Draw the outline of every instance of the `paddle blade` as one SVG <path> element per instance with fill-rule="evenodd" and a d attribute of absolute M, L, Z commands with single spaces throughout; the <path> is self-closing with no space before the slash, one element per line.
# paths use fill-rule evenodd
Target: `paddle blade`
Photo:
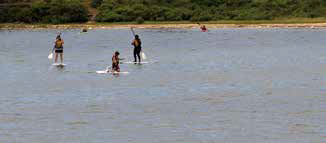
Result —
<path fill-rule="evenodd" d="M 51 53 L 48 55 L 48 59 L 53 59 L 53 53 Z"/>
<path fill-rule="evenodd" d="M 148 59 L 147 58 L 144 52 L 141 52 L 141 58 L 144 60 Z"/>

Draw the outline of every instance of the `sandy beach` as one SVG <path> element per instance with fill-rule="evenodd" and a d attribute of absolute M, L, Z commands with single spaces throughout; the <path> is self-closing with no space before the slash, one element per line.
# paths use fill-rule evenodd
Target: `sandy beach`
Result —
<path fill-rule="evenodd" d="M 124 28 L 128 28 L 132 27 L 139 28 L 149 28 L 153 29 L 166 28 L 197 28 L 200 26 L 197 24 L 175 24 L 177 23 L 169 24 L 124 24 L 96 23 L 87 23 L 83 24 L 56 24 L 58 25 L 52 24 L 0 24 L 0 29 L 54 29 L 73 29 L 78 28 L 99 29 L 105 29 Z M 289 24 L 211 24 L 209 23 L 204 25 L 209 28 L 326 28 L 326 23 L 311 23 Z"/>

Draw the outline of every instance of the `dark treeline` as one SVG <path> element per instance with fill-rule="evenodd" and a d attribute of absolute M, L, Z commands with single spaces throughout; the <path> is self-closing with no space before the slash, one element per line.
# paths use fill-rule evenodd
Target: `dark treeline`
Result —
<path fill-rule="evenodd" d="M 280 18 L 307 18 L 326 17 L 326 0 L 92 0 L 91 6 L 98 9 L 98 13 L 96 17 L 96 21 L 101 22 L 121 22 L 136 21 L 139 23 L 150 20 L 151 21 L 199 21 L 222 20 L 270 20 Z M 81 4 L 80 0 L 46 0 L 42 2 L 35 2 L 27 6 L 12 7 L 6 6 L 2 6 L 0 1 L 0 22 L 23 22 L 30 23 L 34 22 L 51 23 L 83 22 L 88 20 L 88 13 L 86 8 Z"/>
<path fill-rule="evenodd" d="M 0 5 L 0 22 L 14 22 L 37 23 L 61 23 L 82 22 L 86 22 L 88 19 L 88 13 L 86 8 L 82 6 L 79 0 L 50 0 L 46 1 L 36 2 L 26 4 L 20 1 L 16 5 L 12 5 L 12 3 L 7 3 Z"/>
<path fill-rule="evenodd" d="M 94 0 L 92 5 L 98 7 L 100 12 L 97 17 L 97 21 L 104 21 L 108 22 L 144 20 L 165 21 L 177 21 L 184 20 L 199 21 L 222 20 L 269 20 L 277 18 L 294 18 L 292 17 L 309 18 L 322 17 L 326 16 L 326 0 L 102 0 Z"/>

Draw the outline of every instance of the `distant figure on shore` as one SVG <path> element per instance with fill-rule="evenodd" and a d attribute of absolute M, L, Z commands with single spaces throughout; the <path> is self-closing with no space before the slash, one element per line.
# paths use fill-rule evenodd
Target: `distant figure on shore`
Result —
<path fill-rule="evenodd" d="M 88 29 L 84 28 L 83 27 L 82 32 L 87 32 L 87 30 Z"/>
<path fill-rule="evenodd" d="M 64 42 L 62 38 L 61 39 L 61 34 L 58 34 L 56 38 L 54 49 L 55 57 L 55 63 L 59 62 L 58 61 L 58 55 L 60 55 L 60 59 L 62 64 L 63 62 L 63 46 Z"/>
<path fill-rule="evenodd" d="M 120 72 L 120 67 L 119 66 L 120 60 L 119 55 L 121 54 L 117 51 L 116 51 L 113 56 L 112 59 L 112 72 Z M 108 71 L 109 73 L 109 68 Z"/>
<path fill-rule="evenodd" d="M 137 62 L 137 58 L 138 58 L 138 62 L 141 63 L 141 58 L 140 54 L 142 49 L 141 47 L 141 43 L 142 44 L 140 39 L 138 35 L 135 35 L 135 39 L 133 40 L 132 44 L 134 47 L 133 56 L 134 54 L 134 60 L 135 64 Z"/>
<path fill-rule="evenodd" d="M 205 25 L 201 25 L 200 29 L 201 29 L 202 32 L 207 32 L 207 29 Z"/>

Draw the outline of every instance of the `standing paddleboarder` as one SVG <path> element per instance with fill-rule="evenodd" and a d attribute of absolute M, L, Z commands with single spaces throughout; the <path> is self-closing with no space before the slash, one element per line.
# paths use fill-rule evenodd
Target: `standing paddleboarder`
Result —
<path fill-rule="evenodd" d="M 133 40 L 132 44 L 134 47 L 133 56 L 134 54 L 134 60 L 135 64 L 137 62 L 137 58 L 138 58 L 138 62 L 141 63 L 141 58 L 140 54 L 142 49 L 141 47 L 141 43 L 142 44 L 140 39 L 138 35 L 135 35 L 135 39 Z"/>
<path fill-rule="evenodd" d="M 60 35 L 62 35 L 60 34 L 58 35 L 57 35 L 54 48 L 55 58 L 55 63 L 57 63 L 58 59 L 58 55 L 60 55 L 61 65 L 63 62 L 63 46 L 64 42 Z"/>

